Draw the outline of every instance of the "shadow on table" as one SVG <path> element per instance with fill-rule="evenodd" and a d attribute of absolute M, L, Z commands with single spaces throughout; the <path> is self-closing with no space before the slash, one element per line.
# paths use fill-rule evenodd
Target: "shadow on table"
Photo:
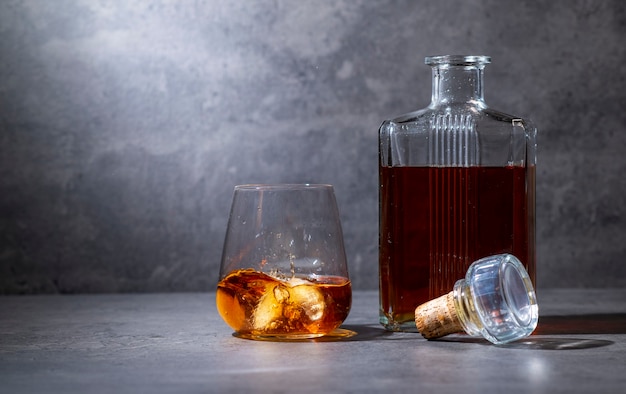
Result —
<path fill-rule="evenodd" d="M 306 338 L 270 337 L 260 337 L 244 334 L 233 333 L 232 335 L 239 338 L 269 342 L 338 342 L 367 341 L 381 339 L 413 339 L 422 338 L 419 333 L 396 333 L 385 330 L 382 326 L 376 325 L 342 325 L 341 327 L 324 336 L 313 338 Z"/>
<path fill-rule="evenodd" d="M 626 334 L 626 314 L 592 314 L 590 315 L 547 316 L 540 316 L 538 326 L 534 333 L 535 335 L 578 334 Z"/>
<path fill-rule="evenodd" d="M 613 341 L 597 339 L 555 337 L 531 336 L 518 341 L 502 345 L 493 345 L 485 339 L 471 337 L 464 335 L 454 335 L 437 339 L 434 341 L 449 342 L 473 343 L 490 346 L 497 346 L 501 348 L 516 349 L 556 350 L 567 350 L 595 348 L 607 346 L 614 344 Z"/>
<path fill-rule="evenodd" d="M 506 348 L 557 350 L 565 350 L 595 348 L 615 344 L 611 340 L 563 337 L 547 337 L 557 335 L 597 335 L 626 334 L 626 314 L 593 314 L 591 315 L 547 316 L 541 316 L 537 328 L 530 337 L 511 343 L 498 346 Z M 481 338 L 475 338 L 464 335 L 454 335 L 438 339 L 439 341 L 490 344 Z"/>
<path fill-rule="evenodd" d="M 516 342 L 498 346 L 506 348 L 514 348 L 558 350 L 596 348 L 613 344 L 610 340 L 593 339 L 546 337 L 557 335 L 579 335 L 626 334 L 626 314 L 595 314 L 593 315 L 550 316 L 541 316 L 536 330 L 531 336 Z M 342 325 L 341 328 L 326 336 L 312 339 L 277 340 L 283 342 L 341 342 L 391 340 L 425 340 L 418 332 L 396 332 L 388 331 L 378 324 L 351 325 Z M 494 346 L 489 342 L 482 338 L 473 337 L 460 333 L 436 339 L 430 341 L 472 343 Z"/>
<path fill-rule="evenodd" d="M 419 333 L 398 333 L 386 330 L 380 324 L 373 324 L 369 325 L 345 325 L 341 327 L 355 332 L 355 336 L 345 339 L 349 341 L 368 341 L 388 339 L 411 339 L 422 338 Z"/>
<path fill-rule="evenodd" d="M 596 348 L 610 345 L 615 342 L 609 340 L 581 338 L 560 337 L 545 337 L 559 335 L 579 335 L 626 334 L 626 314 L 594 314 L 591 315 L 541 316 L 536 330 L 531 336 L 522 340 L 499 346 L 506 348 L 515 348 L 553 350 L 563 350 Z M 399 340 L 408 340 L 423 339 L 418 333 L 400 333 L 388 331 L 378 325 L 349 325 L 342 327 L 356 334 L 341 340 L 348 341 Z M 487 345 L 492 345 L 487 340 L 462 334 L 455 334 L 434 340 L 435 341 L 473 343 Z"/>
<path fill-rule="evenodd" d="M 307 339 L 295 339 L 291 340 L 279 339 L 276 341 L 283 342 L 347 342 L 364 341 L 387 340 L 423 340 L 423 337 L 417 332 L 394 332 L 385 330 L 381 325 L 375 324 L 366 324 L 362 325 L 354 324 L 343 325 L 338 329 L 325 336 Z M 270 337 L 267 341 L 273 341 Z"/>

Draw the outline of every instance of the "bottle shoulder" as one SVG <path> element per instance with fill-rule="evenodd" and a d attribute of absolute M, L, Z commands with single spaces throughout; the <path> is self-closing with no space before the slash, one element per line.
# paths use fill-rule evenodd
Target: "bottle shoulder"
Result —
<path fill-rule="evenodd" d="M 477 130 L 487 130 L 499 127 L 519 126 L 525 129 L 531 130 L 535 129 L 533 122 L 526 118 L 520 117 L 485 106 L 479 106 L 468 104 L 461 104 L 463 105 L 436 106 L 431 106 L 401 115 L 392 119 L 386 120 L 381 124 L 380 132 L 418 132 L 425 128 L 429 128 L 440 119 L 463 119 L 464 122 L 471 122 Z"/>
<path fill-rule="evenodd" d="M 380 164 L 386 166 L 420 166 L 427 165 L 460 166 L 478 165 L 491 166 L 517 166 L 534 165 L 536 161 L 536 128 L 531 121 L 489 108 L 478 108 L 474 106 L 450 106 L 443 108 L 428 108 L 414 112 L 383 122 L 379 131 Z"/>

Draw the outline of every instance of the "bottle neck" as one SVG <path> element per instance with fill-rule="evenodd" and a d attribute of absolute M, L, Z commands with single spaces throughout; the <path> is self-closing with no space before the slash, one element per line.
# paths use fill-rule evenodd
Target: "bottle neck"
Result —
<path fill-rule="evenodd" d="M 439 64 L 432 66 L 432 91 L 431 106 L 469 103 L 481 107 L 485 107 L 483 92 L 483 74 L 484 64 L 468 65 L 461 65 Z"/>

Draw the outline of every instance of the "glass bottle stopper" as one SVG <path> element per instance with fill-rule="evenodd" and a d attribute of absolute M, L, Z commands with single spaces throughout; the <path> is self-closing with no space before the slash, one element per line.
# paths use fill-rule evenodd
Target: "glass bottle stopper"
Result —
<path fill-rule="evenodd" d="M 463 331 L 472 336 L 481 336 L 495 344 L 503 344 L 523 338 L 531 334 L 537 326 L 538 318 L 538 307 L 534 290 L 529 276 L 523 265 L 514 255 L 502 254 L 483 258 L 474 262 L 469 268 L 465 278 L 457 281 L 450 293 L 418 306 L 415 311 L 415 320 L 418 331 L 428 340 Z"/>

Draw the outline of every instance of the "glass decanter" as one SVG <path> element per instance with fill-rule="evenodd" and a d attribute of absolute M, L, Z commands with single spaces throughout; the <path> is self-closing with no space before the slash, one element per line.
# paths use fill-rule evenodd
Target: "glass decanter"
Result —
<path fill-rule="evenodd" d="M 425 58 L 425 63 L 432 68 L 432 97 L 429 107 L 383 122 L 379 130 L 380 224 L 379 240 L 380 290 L 380 322 L 387 329 L 395 331 L 415 331 L 414 312 L 417 305 L 446 294 L 465 273 L 472 262 L 484 256 L 506 253 L 518 256 L 535 283 L 535 196 L 536 128 L 530 121 L 489 108 L 483 98 L 483 70 L 490 60 L 487 56 L 444 55 Z"/>

